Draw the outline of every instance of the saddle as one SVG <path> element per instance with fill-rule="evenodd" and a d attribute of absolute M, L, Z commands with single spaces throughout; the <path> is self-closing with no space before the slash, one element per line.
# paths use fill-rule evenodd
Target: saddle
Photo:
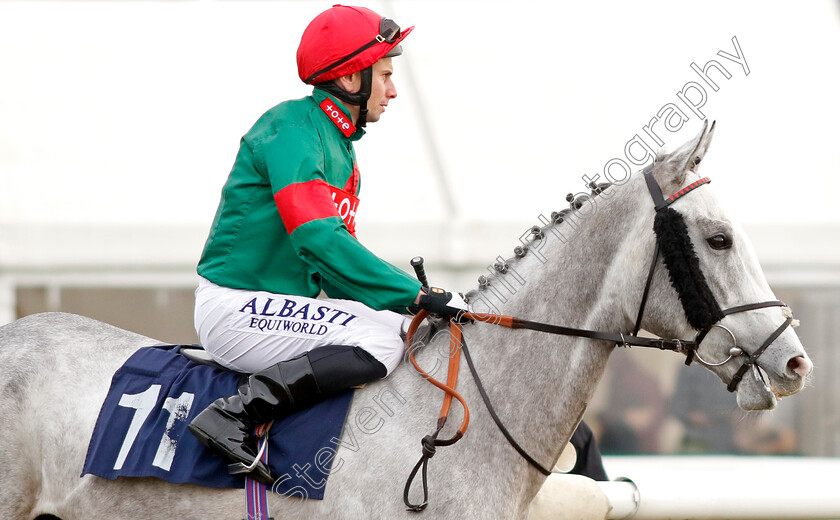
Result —
<path fill-rule="evenodd" d="M 181 345 L 177 352 L 189 360 L 197 364 L 208 366 L 221 370 L 227 370 L 227 369 L 215 361 L 210 354 L 199 345 Z"/>

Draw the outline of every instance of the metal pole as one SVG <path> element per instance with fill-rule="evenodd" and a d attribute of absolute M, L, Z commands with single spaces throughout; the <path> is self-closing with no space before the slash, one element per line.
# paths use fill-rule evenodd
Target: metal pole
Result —
<path fill-rule="evenodd" d="M 0 326 L 10 323 L 16 319 L 16 299 L 15 286 L 12 279 L 9 277 L 4 275 L 0 275 Z"/>
<path fill-rule="evenodd" d="M 400 66 L 405 72 L 408 82 L 414 92 L 410 97 L 418 117 L 420 132 L 432 164 L 432 170 L 441 189 L 441 198 L 445 211 L 446 220 L 450 222 L 455 220 L 459 212 L 447 171 L 443 162 L 441 153 L 434 135 L 428 115 L 429 113 L 415 74 L 409 51 L 400 57 Z M 384 11 L 393 16 L 394 8 L 390 0 L 383 0 Z"/>

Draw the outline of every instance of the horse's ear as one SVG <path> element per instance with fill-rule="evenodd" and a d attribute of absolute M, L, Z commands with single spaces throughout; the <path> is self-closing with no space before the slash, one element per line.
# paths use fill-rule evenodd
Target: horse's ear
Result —
<path fill-rule="evenodd" d="M 661 186 L 675 185 L 677 189 L 683 185 L 687 174 L 696 170 L 708 149 L 714 133 L 715 121 L 709 126 L 708 121 L 704 121 L 703 129 L 696 137 L 665 157 L 657 168 L 655 173 Z"/>

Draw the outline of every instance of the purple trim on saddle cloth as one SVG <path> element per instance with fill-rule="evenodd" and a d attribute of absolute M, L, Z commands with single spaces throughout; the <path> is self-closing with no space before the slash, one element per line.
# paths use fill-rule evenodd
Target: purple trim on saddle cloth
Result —
<path fill-rule="evenodd" d="M 177 354 L 178 346 L 142 347 L 114 374 L 109 392 L 103 404 L 91 438 L 82 474 L 90 474 L 109 479 L 120 477 L 156 477 L 172 483 L 186 483 L 217 488 L 244 488 L 245 479 L 228 474 L 227 463 L 204 448 L 187 429 L 187 423 L 215 399 L 236 393 L 240 374 L 194 363 Z M 271 471 L 277 480 L 271 492 L 321 500 L 353 393 L 348 391 L 274 423 L 270 433 Z"/>

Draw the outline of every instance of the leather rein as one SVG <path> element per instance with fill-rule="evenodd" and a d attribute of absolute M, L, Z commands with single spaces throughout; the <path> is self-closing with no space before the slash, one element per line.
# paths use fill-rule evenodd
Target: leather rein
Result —
<path fill-rule="evenodd" d="M 449 364 L 445 383 L 433 378 L 420 367 L 414 356 L 416 349 L 411 348 L 413 337 L 420 325 L 430 314 L 422 309 L 414 316 L 406 336 L 406 343 L 409 347 L 408 359 L 420 375 L 445 393 L 435 432 L 421 439 L 422 456 L 410 473 L 404 489 L 403 500 L 409 511 L 420 512 L 428 505 L 428 493 L 427 472 L 428 462 L 436 452 L 436 447 L 452 445 L 462 438 L 468 428 L 470 416 L 467 403 L 456 389 L 462 352 L 481 396 L 493 420 L 509 443 L 523 458 L 544 475 L 550 475 L 551 471 L 530 456 L 513 437 L 498 416 L 476 370 L 468 349 L 461 325 L 467 321 L 476 321 L 498 325 L 513 329 L 526 329 L 554 334 L 610 341 L 627 347 L 636 346 L 681 352 L 694 343 L 676 339 L 650 338 L 573 328 L 525 320 L 509 316 L 479 313 L 463 313 L 449 321 L 450 333 Z M 453 400 L 459 400 L 465 413 L 462 422 L 455 434 L 446 440 L 437 438 L 447 421 Z M 423 502 L 416 504 L 411 503 L 408 496 L 412 481 L 422 468 Z"/>
<path fill-rule="evenodd" d="M 757 379 L 763 379 L 757 366 L 757 359 L 793 321 L 792 316 L 788 316 L 784 323 L 777 328 L 753 354 L 748 354 L 738 347 L 734 334 L 727 328 L 714 323 L 700 330 L 693 340 L 642 337 L 638 336 L 651 285 L 660 254 L 659 242 L 657 242 L 637 316 L 633 334 L 616 333 L 574 328 L 526 320 L 510 316 L 481 313 L 461 313 L 449 321 L 450 335 L 449 364 L 445 383 L 433 378 L 420 367 L 414 356 L 416 349 L 412 347 L 412 340 L 421 323 L 430 315 L 422 309 L 414 316 L 406 336 L 409 360 L 421 376 L 445 392 L 443 403 L 435 432 L 421 439 L 422 456 L 412 470 L 405 485 L 403 497 L 407 510 L 415 512 L 423 511 L 428 504 L 428 493 L 427 472 L 428 462 L 434 455 L 437 447 L 453 445 L 463 437 L 469 425 L 470 414 L 466 401 L 456 390 L 462 352 L 481 396 L 490 414 L 498 428 L 511 445 L 525 460 L 544 475 L 549 476 L 552 472 L 533 458 L 514 439 L 496 413 L 473 364 L 462 329 L 462 324 L 468 322 L 480 322 L 502 326 L 512 329 L 524 329 L 553 334 L 613 342 L 622 347 L 633 347 L 653 348 L 686 353 L 686 366 L 696 357 L 700 363 L 709 366 L 721 365 L 736 357 L 743 356 L 747 358 L 733 377 L 727 387 L 730 392 L 734 391 L 748 369 L 752 368 Z M 727 359 L 719 363 L 708 363 L 695 354 L 701 342 L 714 327 L 721 327 L 733 337 L 733 346 Z M 658 212 L 693 190 L 712 181 L 705 177 L 687 186 L 667 199 L 663 197 L 661 190 L 653 177 L 651 165 L 643 171 L 647 186 Z M 437 438 L 446 424 L 453 400 L 459 400 L 464 410 L 462 422 L 455 434 L 446 440 Z M 723 317 L 730 314 L 775 306 L 787 307 L 785 303 L 776 300 L 737 306 L 721 311 Z M 423 501 L 418 504 L 411 503 L 408 496 L 412 482 L 422 468 Z"/>

